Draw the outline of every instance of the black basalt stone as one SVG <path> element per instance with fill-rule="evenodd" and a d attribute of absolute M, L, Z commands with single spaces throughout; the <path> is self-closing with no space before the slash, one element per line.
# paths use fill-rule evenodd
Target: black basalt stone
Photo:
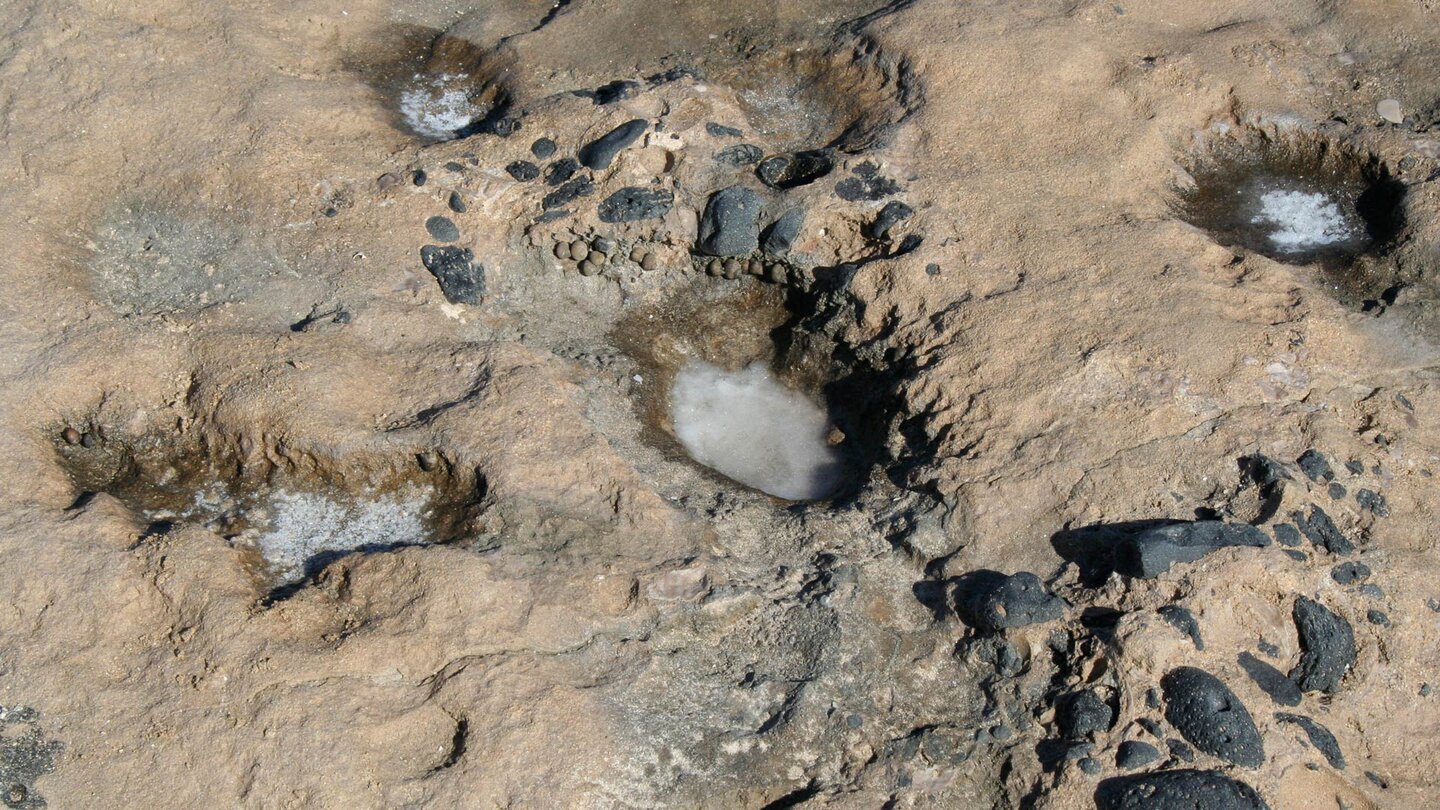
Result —
<path fill-rule="evenodd" d="M 1061 702 L 1056 718 L 1060 731 L 1067 739 L 1079 740 L 1107 730 L 1113 722 L 1114 713 L 1111 707 L 1092 689 L 1086 689 L 1071 696 Z"/>
<path fill-rule="evenodd" d="M 739 129 L 709 121 L 705 126 L 707 133 L 714 137 L 741 137 L 744 133 Z"/>
<path fill-rule="evenodd" d="M 897 201 L 892 201 L 884 206 L 873 221 L 865 229 L 866 235 L 872 239 L 881 240 L 886 239 L 894 226 L 911 217 L 914 213 L 912 207 Z"/>
<path fill-rule="evenodd" d="M 1154 578 L 1167 571 L 1176 562 L 1193 562 L 1222 547 L 1265 547 L 1271 543 L 1269 536 L 1256 527 L 1245 524 L 1233 524 L 1220 521 L 1195 521 L 1150 527 L 1126 536 L 1118 545 L 1116 551 L 1116 570 L 1124 575 L 1141 578 Z"/>
<path fill-rule="evenodd" d="M 575 159 L 566 157 L 556 161 L 549 165 L 545 170 L 544 183 L 550 186 L 558 186 L 570 180 L 581 167 Z"/>
<path fill-rule="evenodd" d="M 759 242 L 759 217 L 761 206 L 760 196 L 746 187 L 733 186 L 715 193 L 708 201 L 699 223 L 698 251 L 709 256 L 728 257 L 748 255 L 757 249 Z"/>
<path fill-rule="evenodd" d="M 867 161 L 854 169 L 853 176 L 839 181 L 835 187 L 836 194 L 842 199 L 850 202 L 877 201 L 903 191 L 900 185 L 892 179 L 881 176 L 874 164 Z"/>
<path fill-rule="evenodd" d="M 1183 666 L 1168 672 L 1161 681 L 1166 702 L 1165 717 L 1190 743 L 1203 752 L 1245 767 L 1258 768 L 1264 761 L 1263 743 L 1251 715 L 1236 695 L 1216 677 L 1198 668 Z"/>
<path fill-rule="evenodd" d="M 436 215 L 428 218 L 425 223 L 425 228 L 432 238 L 445 242 L 452 242 L 458 240 L 460 236 L 460 231 L 453 221 L 444 216 Z"/>
<path fill-rule="evenodd" d="M 1098 810 L 1269 810 L 1268 806 L 1254 789 L 1219 772 L 1184 769 L 1110 778 L 1100 782 L 1094 796 Z"/>
<path fill-rule="evenodd" d="M 1362 562 L 1347 562 L 1335 566 L 1331 571 L 1331 577 L 1337 584 L 1348 585 L 1363 581 L 1371 575 L 1371 569 Z"/>
<path fill-rule="evenodd" d="M 1303 698 L 1299 688 L 1282 672 L 1247 652 L 1241 652 L 1238 658 L 1239 663 L 1253 681 L 1276 703 L 1285 706 L 1298 706 Z"/>
<path fill-rule="evenodd" d="M 581 197 L 589 196 L 594 193 L 594 184 L 589 176 L 573 178 L 542 198 L 542 209 L 547 211 L 567 204 Z"/>
<path fill-rule="evenodd" d="M 602 201 L 598 207 L 598 217 L 602 222 L 611 224 L 659 218 L 667 214 L 674 206 L 674 193 L 667 189 L 649 189 L 641 187 L 626 187 L 617 191 Z"/>
<path fill-rule="evenodd" d="M 1334 477 L 1333 471 L 1323 454 L 1314 449 L 1308 449 L 1295 461 L 1302 471 L 1314 482 L 1321 483 L 1332 481 Z"/>
<path fill-rule="evenodd" d="M 581 148 L 577 155 L 580 163 L 586 167 L 596 171 L 608 168 L 615 157 L 619 152 L 636 141 L 649 125 L 644 119 L 634 119 L 619 126 Z"/>
<path fill-rule="evenodd" d="M 1300 545 L 1301 541 L 1301 535 L 1299 530 L 1294 525 L 1287 523 L 1276 524 L 1272 527 L 1276 540 L 1280 545 L 1293 548 Z"/>
<path fill-rule="evenodd" d="M 777 155 L 764 160 L 757 166 L 756 173 L 757 177 L 768 186 L 781 190 L 787 190 L 810 184 L 827 175 L 834 169 L 834 157 L 826 150 L 808 150 L 786 155 Z"/>
<path fill-rule="evenodd" d="M 1142 767 L 1158 760 L 1160 756 L 1159 750 L 1152 744 L 1137 740 L 1130 740 L 1122 743 L 1118 748 L 1116 756 L 1116 766 L 1125 770 L 1131 770 Z"/>
<path fill-rule="evenodd" d="M 518 160 L 508 164 L 505 168 L 506 172 L 518 182 L 527 182 L 536 179 L 540 174 L 539 167 L 530 161 L 522 160 Z"/>
<path fill-rule="evenodd" d="M 471 249 L 452 246 L 440 246 L 428 245 L 421 248 L 421 262 L 437 280 L 448 302 L 459 304 L 480 304 L 485 293 L 485 267 L 473 262 L 474 257 Z"/>
<path fill-rule="evenodd" d="M 1356 660 L 1356 652 L 1353 631 L 1348 622 L 1322 605 L 1304 596 L 1297 596 L 1293 610 L 1293 618 L 1296 625 L 1302 651 L 1299 662 L 1290 673 L 1290 677 L 1302 691 L 1320 691 L 1331 693 L 1338 691 L 1343 677 Z"/>
<path fill-rule="evenodd" d="M 758 146 L 743 143 L 733 145 L 720 150 L 715 154 L 714 159 L 718 162 L 726 165 L 737 166 L 753 165 L 763 158 L 763 151 Z"/>
<path fill-rule="evenodd" d="M 1370 512 L 1379 517 L 1389 517 L 1388 502 L 1384 496 L 1369 489 L 1361 488 L 1356 490 L 1355 499 L 1359 507 Z"/>
<path fill-rule="evenodd" d="M 1337 740 L 1329 730 L 1318 722 L 1307 716 L 1281 712 L 1274 715 L 1277 721 L 1297 725 L 1304 731 L 1312 745 L 1324 755 L 1329 764 L 1334 768 L 1343 770 L 1346 766 L 1346 762 Z"/>
<path fill-rule="evenodd" d="M 1020 572 L 1009 576 L 993 570 L 980 570 L 957 577 L 954 593 L 955 610 L 963 621 L 982 632 L 993 632 L 1058 619 L 1064 613 L 1064 603 L 1060 598 L 1046 591 L 1040 579 L 1031 572 Z"/>
<path fill-rule="evenodd" d="M 788 210 L 765 231 L 763 237 L 762 249 L 765 254 L 774 258 L 787 258 L 795 241 L 799 236 L 807 214 L 805 208 L 793 208 Z"/>
<path fill-rule="evenodd" d="M 533 142 L 530 148 L 532 155 L 539 160 L 546 160 L 553 156 L 557 150 L 557 145 L 555 141 L 547 137 L 542 137 Z"/>
<path fill-rule="evenodd" d="M 1192 641 L 1197 650 L 1203 651 L 1205 647 L 1198 624 L 1190 610 L 1177 605 L 1168 605 L 1159 609 L 1159 615 L 1169 624 L 1188 636 Z"/>

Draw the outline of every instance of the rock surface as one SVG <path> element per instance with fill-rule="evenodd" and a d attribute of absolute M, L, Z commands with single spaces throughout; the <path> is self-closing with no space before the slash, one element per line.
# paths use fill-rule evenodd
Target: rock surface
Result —
<path fill-rule="evenodd" d="M 721 257 L 745 256 L 755 251 L 759 244 L 759 220 L 761 201 L 756 192 L 741 186 L 733 186 L 717 192 L 708 199 L 700 219 L 698 248 L 704 254 Z"/>
<path fill-rule="evenodd" d="M 1098 810 L 1270 810 L 1268 806 L 1253 788 L 1216 771 L 1175 770 L 1137 776 L 1117 777 L 1101 782 L 1094 795 Z"/>
<path fill-rule="evenodd" d="M 1333 694 L 1339 690 L 1343 679 L 1356 660 L 1356 649 L 1353 630 L 1349 622 L 1324 606 L 1304 596 L 1297 596 L 1293 608 L 1293 617 L 1301 648 L 1300 660 L 1289 676 L 1302 691 L 1320 691 Z"/>
<path fill-rule="evenodd" d="M 1193 562 L 1218 549 L 1228 547 L 1262 547 L 1270 545 L 1270 538 L 1256 527 L 1215 521 L 1198 521 L 1150 528 L 1131 534 L 1116 551 L 1116 570 L 1128 576 L 1144 578 L 1154 578 L 1168 571 L 1174 564 Z"/>
<path fill-rule="evenodd" d="M 1216 677 L 1196 667 L 1180 667 L 1166 674 L 1162 681 L 1166 703 L 1165 717 L 1189 742 L 1201 751 L 1247 768 L 1257 768 L 1264 763 L 1264 747 L 1258 730 L 1249 712 L 1237 696 Z"/>
<path fill-rule="evenodd" d="M 953 599 L 956 613 L 969 625 L 983 632 L 994 632 L 1058 619 L 1064 613 L 1064 603 L 1060 598 L 1048 592 L 1035 574 L 1028 572 L 1006 575 L 996 571 L 982 570 L 963 575 L 956 580 Z"/>

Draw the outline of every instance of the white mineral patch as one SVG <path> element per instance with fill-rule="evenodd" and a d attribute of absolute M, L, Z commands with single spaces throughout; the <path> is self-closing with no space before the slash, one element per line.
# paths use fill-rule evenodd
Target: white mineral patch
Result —
<path fill-rule="evenodd" d="M 1298 191 L 1270 190 L 1260 197 L 1261 212 L 1251 220 L 1256 224 L 1270 225 L 1274 228 L 1269 235 L 1271 242 L 1282 252 L 1297 253 L 1346 241 L 1354 236 L 1351 226 L 1335 201 L 1323 194 Z"/>
<path fill-rule="evenodd" d="M 429 498 L 421 491 L 408 492 L 342 503 L 320 494 L 277 492 L 271 499 L 272 519 L 267 530 L 256 539 L 259 550 L 281 584 L 298 582 L 306 576 L 306 562 L 325 552 L 349 552 L 361 549 L 425 543 L 429 540 L 423 524 Z"/>
<path fill-rule="evenodd" d="M 401 94 L 401 113 L 412 130 L 425 137 L 437 140 L 449 140 L 454 138 L 457 130 L 461 130 L 486 112 L 470 101 L 464 86 L 467 76 L 463 74 L 444 74 L 433 76 L 418 74 L 414 77 L 414 84 Z"/>
<path fill-rule="evenodd" d="M 734 373 L 700 361 L 690 361 L 679 371 L 671 393 L 671 416 L 677 438 L 695 460 L 735 480 L 778 497 L 793 500 L 807 500 L 828 497 L 840 482 L 841 466 L 839 455 L 825 440 L 830 426 L 825 412 L 799 393 L 789 390 L 773 378 L 764 364 L 757 363 Z"/>

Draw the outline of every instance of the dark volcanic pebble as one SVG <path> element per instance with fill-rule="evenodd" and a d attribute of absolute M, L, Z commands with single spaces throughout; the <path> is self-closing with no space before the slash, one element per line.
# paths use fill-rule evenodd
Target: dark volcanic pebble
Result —
<path fill-rule="evenodd" d="M 1276 540 L 1280 545 L 1288 547 L 1295 547 L 1300 545 L 1301 541 L 1301 535 L 1299 530 L 1295 526 L 1288 523 L 1281 523 L 1273 526 L 1273 530 Z"/>
<path fill-rule="evenodd" d="M 437 280 L 447 300 L 452 303 L 463 304 L 480 304 L 485 292 L 485 268 L 473 262 L 473 254 L 470 249 L 451 246 L 429 246 L 422 247 L 421 252 L 422 263 Z"/>
<path fill-rule="evenodd" d="M 1325 457 L 1315 449 L 1311 449 L 1304 452 L 1296 461 L 1302 472 L 1313 481 L 1319 483 L 1329 482 L 1334 479 L 1334 473 Z"/>
<path fill-rule="evenodd" d="M 538 166 L 530 161 L 522 160 L 517 160 L 507 165 L 505 169 L 508 174 L 517 181 L 522 182 L 527 182 L 536 179 L 540 174 L 540 170 Z"/>
<path fill-rule="evenodd" d="M 926 264 L 925 270 L 928 275 L 937 276 L 941 274 L 941 268 L 939 264 L 935 263 Z"/>
<path fill-rule="evenodd" d="M 1205 648 L 1198 624 L 1193 615 L 1188 609 L 1177 605 L 1168 605 L 1161 608 L 1158 612 L 1165 621 L 1190 638 L 1197 649 L 1203 651 Z"/>
<path fill-rule="evenodd" d="M 557 145 L 555 141 L 547 137 L 542 137 L 533 142 L 530 148 L 532 155 L 539 160 L 546 160 L 553 156 L 557 150 Z"/>
<path fill-rule="evenodd" d="M 901 192 L 903 189 L 893 180 L 880 175 L 876 166 L 868 161 L 853 169 L 854 176 L 839 181 L 835 187 L 836 194 L 842 199 L 850 202 L 877 201 Z"/>
<path fill-rule="evenodd" d="M 1292 559 L 1301 562 L 1305 562 L 1308 558 L 1303 552 L 1289 549 L 1286 549 L 1284 553 Z"/>
<path fill-rule="evenodd" d="M 1323 754 L 1332 767 L 1343 770 L 1346 766 L 1346 762 L 1337 740 L 1331 732 L 1318 722 L 1307 716 L 1281 712 L 1275 714 L 1276 720 L 1297 725 L 1305 732 L 1312 745 Z"/>
<path fill-rule="evenodd" d="M 1371 569 L 1362 562 L 1347 562 L 1335 566 L 1331 572 L 1331 578 L 1336 582 L 1343 585 L 1348 585 L 1363 581 L 1371 575 Z"/>
<path fill-rule="evenodd" d="M 1364 471 L 1363 463 L 1356 460 L 1352 460 L 1345 462 L 1346 469 L 1353 475 L 1358 475 Z"/>
<path fill-rule="evenodd" d="M 1327 489 L 1327 493 L 1332 500 L 1338 500 L 1344 498 L 1347 493 L 1346 488 L 1341 484 L 1337 482 L 1331 482 Z"/>
<path fill-rule="evenodd" d="M 1277 704 L 1287 706 L 1298 706 L 1302 698 L 1301 690 L 1292 681 L 1276 668 L 1246 652 L 1239 654 L 1239 663 L 1254 682 Z"/>
<path fill-rule="evenodd" d="M 913 208 L 896 200 L 885 205 L 866 229 L 866 235 L 873 239 L 881 240 L 887 238 L 892 228 L 913 215 Z"/>
<path fill-rule="evenodd" d="M 1067 739 L 1078 740 L 1106 730 L 1111 726 L 1115 715 L 1112 709 L 1093 689 L 1086 689 L 1069 697 L 1062 702 L 1056 719 L 1061 732 Z"/>
<path fill-rule="evenodd" d="M 1328 514 L 1320 506 L 1312 504 L 1308 515 L 1302 516 L 1297 512 L 1293 516 L 1304 534 L 1315 546 L 1323 548 L 1337 555 L 1347 555 L 1354 552 L 1354 544 L 1343 535 Z"/>
<path fill-rule="evenodd" d="M 1189 763 L 1194 761 L 1195 757 L 1193 749 L 1183 741 L 1175 739 L 1167 739 L 1166 744 L 1171 756 L 1177 760 Z"/>
<path fill-rule="evenodd" d="M 1290 677 L 1302 691 L 1321 691 L 1332 693 L 1337 691 L 1345 674 L 1355 661 L 1356 651 L 1352 628 L 1348 622 L 1322 605 L 1304 596 L 1297 596 L 1293 610 L 1293 618 L 1296 625 L 1302 651 L 1299 662 L 1290 673 Z"/>
<path fill-rule="evenodd" d="M 453 221 L 444 216 L 437 215 L 429 218 L 425 222 L 425 228 L 434 239 L 444 242 L 453 242 L 459 239 L 460 231 Z"/>
<path fill-rule="evenodd" d="M 1117 750 L 1116 759 L 1116 766 L 1125 770 L 1132 770 L 1152 763 L 1159 759 L 1161 753 L 1155 746 L 1143 741 L 1131 740 L 1122 743 Z"/>
<path fill-rule="evenodd" d="M 1181 666 L 1167 673 L 1161 683 L 1166 702 L 1165 717 L 1190 743 L 1200 750 L 1233 763 L 1257 769 L 1264 761 L 1263 743 L 1251 715 L 1236 695 L 1216 677 L 1196 667 Z"/>
<path fill-rule="evenodd" d="M 705 126 L 707 132 L 713 137 L 740 137 L 744 134 L 741 130 L 713 122 L 708 122 Z"/>
<path fill-rule="evenodd" d="M 763 159 L 763 151 L 758 146 L 743 143 L 727 147 L 715 153 L 714 158 L 717 162 L 727 165 L 738 166 L 752 165 Z"/>
<path fill-rule="evenodd" d="M 1064 603 L 1060 598 L 1047 592 L 1039 578 L 1031 572 L 1020 572 L 1009 576 L 993 570 L 979 570 L 957 577 L 954 593 L 955 610 L 963 621 L 982 632 L 991 632 L 1059 619 L 1064 611 Z"/>
<path fill-rule="evenodd" d="M 453 161 L 451 161 L 446 163 L 444 167 L 448 171 L 455 173 L 463 172 L 464 166 L 460 163 Z"/>
<path fill-rule="evenodd" d="M 545 171 L 544 184 L 551 186 L 558 186 L 570 180 L 580 168 L 579 163 L 572 158 L 563 158 L 549 165 Z"/>
<path fill-rule="evenodd" d="M 1151 527 L 1125 536 L 1116 549 L 1116 570 L 1127 576 L 1143 578 L 1154 578 L 1167 571 L 1176 562 L 1193 562 L 1222 547 L 1240 546 L 1247 547 L 1262 547 L 1270 545 L 1270 538 L 1258 528 L 1245 524 L 1235 524 L 1218 521 L 1197 521 Z"/>
<path fill-rule="evenodd" d="M 827 150 L 809 150 L 786 155 L 778 155 L 764 160 L 757 166 L 756 175 L 768 186 L 782 190 L 786 190 L 810 184 L 827 175 L 834 169 L 834 159 Z"/>
<path fill-rule="evenodd" d="M 1357 588 L 1358 592 L 1364 595 L 1379 599 L 1384 597 L 1384 590 L 1374 583 L 1366 583 Z"/>
<path fill-rule="evenodd" d="M 452 191 L 448 199 L 447 205 L 454 213 L 464 213 L 469 209 L 465 203 L 463 197 L 459 191 Z"/>
<path fill-rule="evenodd" d="M 416 169 L 412 175 L 412 181 L 414 185 L 418 187 L 423 186 L 427 183 L 428 177 L 425 171 Z"/>
<path fill-rule="evenodd" d="M 641 87 L 639 82 L 627 80 L 615 80 L 604 85 L 593 91 L 587 90 L 575 91 L 575 95 L 591 99 L 597 106 L 611 104 L 617 101 L 631 98 L 639 94 Z"/>
<path fill-rule="evenodd" d="M 1374 609 L 1367 610 L 1367 620 L 1372 624 L 1379 626 L 1388 626 L 1389 622 L 1388 615 L 1381 611 Z"/>
<path fill-rule="evenodd" d="M 760 196 L 751 190 L 740 186 L 733 186 L 715 193 L 708 200 L 699 223 L 699 252 L 707 255 L 723 257 L 744 256 L 756 250 L 759 242 L 759 217 L 761 206 Z"/>
<path fill-rule="evenodd" d="M 598 205 L 598 218 L 603 222 L 612 224 L 664 217 L 674 206 L 674 193 L 667 189 L 649 189 L 641 187 L 626 187 L 615 192 Z"/>
<path fill-rule="evenodd" d="M 577 154 L 580 163 L 588 168 L 599 171 L 608 168 L 617 154 L 637 140 L 649 125 L 642 119 L 634 119 L 619 126 L 597 139 L 582 147 Z"/>
<path fill-rule="evenodd" d="M 1269 810 L 1268 806 L 1254 789 L 1219 772 L 1186 769 L 1110 778 L 1099 783 L 1094 797 L 1098 810 Z"/>
<path fill-rule="evenodd" d="M 1079 768 L 1085 773 L 1091 775 L 1097 775 L 1102 771 L 1103 767 L 1099 761 L 1091 757 L 1085 757 L 1078 762 Z"/>
<path fill-rule="evenodd" d="M 589 196 L 594 193 L 594 184 L 588 176 L 581 176 L 573 179 L 562 185 L 554 191 L 542 198 L 542 209 L 549 210 L 565 205 L 581 197 Z"/>
<path fill-rule="evenodd" d="M 1380 517 L 1388 517 L 1389 513 L 1387 500 L 1384 496 L 1368 489 L 1362 488 L 1356 490 L 1355 497 L 1358 506 Z"/>
<path fill-rule="evenodd" d="M 787 257 L 800 233 L 807 214 L 805 208 L 791 208 L 764 231 L 762 249 L 770 257 L 783 259 Z"/>

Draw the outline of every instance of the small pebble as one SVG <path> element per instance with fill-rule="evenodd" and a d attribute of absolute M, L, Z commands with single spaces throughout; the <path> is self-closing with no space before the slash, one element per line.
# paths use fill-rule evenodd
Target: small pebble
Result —
<path fill-rule="evenodd" d="M 851 714 L 847 716 L 846 721 L 847 726 L 852 729 L 859 729 L 863 724 L 863 718 L 857 714 Z"/>
<path fill-rule="evenodd" d="M 426 219 L 425 226 L 427 232 L 435 239 L 442 242 L 454 242 L 460 238 L 460 231 L 453 221 L 444 216 L 437 215 Z"/>
<path fill-rule="evenodd" d="M 1373 583 L 1367 583 L 1360 586 L 1357 591 L 1363 595 L 1378 599 L 1384 598 L 1384 591 L 1380 586 Z"/>
<path fill-rule="evenodd" d="M 527 182 L 536 179 L 540 174 L 540 169 L 533 162 L 522 160 L 518 160 L 511 163 L 505 167 L 506 172 L 518 182 Z"/>
<path fill-rule="evenodd" d="M 459 191 L 452 191 L 448 199 L 448 206 L 454 213 L 464 213 L 468 210 L 468 206 L 466 205 L 462 196 Z"/>
<path fill-rule="evenodd" d="M 588 254 L 587 260 L 598 266 L 602 266 L 606 263 L 607 259 L 606 255 L 602 252 L 598 250 L 591 250 Z"/>
<path fill-rule="evenodd" d="M 938 276 L 941 271 L 940 265 L 935 263 L 929 263 L 925 269 L 926 273 L 931 276 Z"/>
<path fill-rule="evenodd" d="M 1385 99 L 1376 104 L 1376 110 L 1380 117 L 1385 120 L 1395 124 L 1400 124 L 1404 123 L 1404 115 L 1399 101 L 1395 99 Z"/>
<path fill-rule="evenodd" d="M 1101 763 L 1097 760 L 1091 757 L 1087 757 L 1079 761 L 1079 766 L 1082 771 L 1089 775 L 1095 775 L 1100 773 L 1102 769 Z"/>
<path fill-rule="evenodd" d="M 98 442 L 97 436 L 91 432 L 86 432 L 82 434 L 80 442 L 81 446 L 88 448 L 93 448 Z"/>
<path fill-rule="evenodd" d="M 1347 585 L 1362 581 L 1368 578 L 1372 573 L 1370 568 L 1361 562 L 1347 562 L 1334 567 L 1331 572 L 1332 579 L 1339 584 Z"/>
<path fill-rule="evenodd" d="M 463 172 L 464 166 L 460 163 L 453 161 L 445 163 L 446 170 L 453 172 Z"/>
<path fill-rule="evenodd" d="M 778 284 L 786 282 L 786 273 L 784 265 L 778 264 L 772 264 L 767 267 L 765 277 L 767 281 Z"/>
<path fill-rule="evenodd" d="M 547 137 L 542 137 L 533 142 L 530 149 L 531 153 L 538 159 L 545 160 L 554 155 L 557 150 L 557 145 L 555 141 Z"/>
<path fill-rule="evenodd" d="M 1159 759 L 1160 753 L 1156 747 L 1144 741 L 1130 740 L 1124 742 L 1119 746 L 1116 757 L 1117 766 L 1127 771 L 1147 765 Z"/>
<path fill-rule="evenodd" d="M 554 246 L 553 252 L 556 258 L 562 259 L 562 260 L 571 258 L 571 252 L 569 243 L 561 242 L 557 242 Z"/>
<path fill-rule="evenodd" d="M 615 249 L 615 243 L 609 238 L 601 236 L 594 239 L 592 243 L 592 248 L 608 256 Z"/>
<path fill-rule="evenodd" d="M 81 433 L 72 427 L 67 427 L 62 432 L 61 436 L 65 443 L 72 446 L 78 444 L 81 440 Z"/>
<path fill-rule="evenodd" d="M 580 261 L 587 258 L 590 251 L 589 246 L 585 241 L 577 239 L 571 242 L 569 246 L 570 253 L 570 257 L 576 261 Z"/>
<path fill-rule="evenodd" d="M 592 262 L 586 260 L 580 262 L 578 267 L 579 271 L 582 276 L 590 277 L 596 275 L 600 272 L 600 268 Z"/>
<path fill-rule="evenodd" d="M 732 258 L 725 260 L 722 266 L 722 273 L 724 278 L 729 279 L 733 279 L 738 278 L 740 271 L 740 262 Z"/>
<path fill-rule="evenodd" d="M 1332 500 L 1338 500 L 1344 498 L 1347 493 L 1346 487 L 1337 482 L 1333 482 L 1328 485 L 1327 491 L 1329 496 Z"/>
<path fill-rule="evenodd" d="M 658 260 L 654 254 L 646 254 L 640 263 L 641 271 L 650 272 L 658 268 Z"/>
<path fill-rule="evenodd" d="M 1389 620 L 1387 614 L 1378 610 L 1372 609 L 1367 612 L 1367 620 L 1372 624 L 1379 626 L 1389 626 Z"/>
<path fill-rule="evenodd" d="M 1389 517 L 1388 502 L 1384 496 L 1369 489 L 1361 488 L 1356 491 L 1355 498 L 1357 505 L 1379 517 Z"/>
<path fill-rule="evenodd" d="M 754 276 L 759 276 L 763 275 L 765 268 L 764 262 L 757 258 L 758 259 L 751 259 L 747 267 L 748 274 Z"/>
<path fill-rule="evenodd" d="M 1292 559 L 1301 562 L 1305 562 L 1307 558 L 1304 552 L 1288 549 L 1283 552 Z"/>
<path fill-rule="evenodd" d="M 630 261 L 640 263 L 647 254 L 644 248 L 639 245 L 635 245 L 632 249 L 629 254 Z"/>
<path fill-rule="evenodd" d="M 723 263 L 719 258 L 709 260 L 706 266 L 706 271 L 709 276 L 717 276 L 721 274 Z"/>
<path fill-rule="evenodd" d="M 419 187 L 425 185 L 428 179 L 428 176 L 424 170 L 416 169 L 412 175 L 412 181 L 415 186 Z"/>
<path fill-rule="evenodd" d="M 428 472 L 434 470 L 438 465 L 438 456 L 433 452 L 427 451 L 417 454 L 416 458 L 418 466 L 424 471 Z"/>
<path fill-rule="evenodd" d="M 1419 692 L 1420 697 L 1428 697 L 1431 693 L 1432 690 L 1430 684 L 1425 683 L 1420 686 Z"/>
<path fill-rule="evenodd" d="M 1363 463 L 1356 460 L 1350 460 L 1345 463 L 1346 470 L 1353 475 L 1358 475 L 1364 471 Z"/>

